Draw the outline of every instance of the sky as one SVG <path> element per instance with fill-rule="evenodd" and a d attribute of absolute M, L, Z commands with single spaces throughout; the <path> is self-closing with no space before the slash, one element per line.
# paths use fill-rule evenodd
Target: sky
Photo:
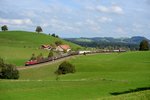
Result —
<path fill-rule="evenodd" d="M 5 25 L 7 25 L 9 30 L 14 30 L 35 31 L 36 26 L 41 26 L 43 30 L 44 33 L 50 34 L 54 33 L 62 37 L 116 37 L 114 38 L 122 37 L 143 36 L 149 38 L 150 40 L 150 0 L 0 0 L 0 26 Z"/>

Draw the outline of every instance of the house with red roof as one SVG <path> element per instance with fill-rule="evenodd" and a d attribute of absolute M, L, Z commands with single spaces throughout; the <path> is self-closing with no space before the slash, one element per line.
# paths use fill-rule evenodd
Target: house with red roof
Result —
<path fill-rule="evenodd" d="M 50 50 L 53 48 L 49 45 L 41 45 L 41 49 L 45 49 Z"/>
<path fill-rule="evenodd" d="M 71 49 L 69 45 L 60 45 L 56 47 L 56 51 L 65 52 L 63 51 L 69 52 Z"/>

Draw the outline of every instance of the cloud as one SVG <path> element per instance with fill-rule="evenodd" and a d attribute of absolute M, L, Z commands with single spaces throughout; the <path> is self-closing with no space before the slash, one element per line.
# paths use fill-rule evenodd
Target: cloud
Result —
<path fill-rule="evenodd" d="M 112 22 L 112 18 L 103 16 L 104 17 L 101 17 L 97 20 L 100 22 L 104 22 L 102 23 L 107 22 Z"/>
<path fill-rule="evenodd" d="M 118 35 L 123 37 L 124 36 L 128 35 L 127 34 L 127 33 L 124 27 L 117 27 L 114 32 Z"/>
<path fill-rule="evenodd" d="M 124 13 L 122 8 L 116 5 L 114 5 L 111 7 L 111 11 L 114 13 L 119 14 L 123 14 Z"/>
<path fill-rule="evenodd" d="M 136 23 L 134 23 L 133 26 L 132 31 L 135 33 L 142 33 L 143 30 L 141 30 L 145 27 L 143 25 Z"/>
<path fill-rule="evenodd" d="M 96 33 L 101 31 L 101 27 L 100 26 L 95 20 L 88 19 L 85 21 L 85 25 L 87 28 L 87 30 L 91 30 L 95 32 L 96 32 Z"/>
<path fill-rule="evenodd" d="M 0 0 L 0 25 L 4 25 L 5 24 L 9 26 L 9 29 L 16 30 L 31 30 L 31 31 L 35 30 L 36 26 L 40 26 L 42 27 L 44 32 L 47 33 L 53 32 L 63 37 L 65 36 L 69 37 L 92 36 L 90 37 L 97 36 L 121 36 L 125 35 L 128 36 L 132 33 L 143 33 L 147 34 L 145 35 L 150 37 L 150 35 L 147 35 L 149 32 L 149 20 L 150 14 L 148 8 L 149 8 L 150 0 L 121 0 L 67 0 L 14 0 L 13 2 L 9 2 L 12 0 Z M 139 24 L 145 26 L 143 27 L 136 25 L 132 26 L 135 22 Z M 73 34 L 75 33 L 80 33 L 78 34 Z M 122 15 L 124 16 L 119 16 Z M 124 33 L 123 35 L 121 34 Z"/>
<path fill-rule="evenodd" d="M 101 12 L 108 13 L 110 12 L 110 9 L 105 6 L 97 6 L 97 10 Z"/>
<path fill-rule="evenodd" d="M 25 16 L 30 18 L 34 18 L 38 16 L 35 12 L 34 10 L 33 12 L 30 8 L 30 10 L 26 10 L 21 13 L 20 14 L 20 15 Z"/>
<path fill-rule="evenodd" d="M 0 18 L 0 24 L 13 25 L 31 25 L 32 23 L 31 19 L 8 19 Z"/>
<path fill-rule="evenodd" d="M 104 6 L 100 5 L 95 8 L 100 12 L 107 13 L 121 14 L 124 14 L 123 10 L 120 6 L 116 5 L 113 5 L 109 7 Z"/>

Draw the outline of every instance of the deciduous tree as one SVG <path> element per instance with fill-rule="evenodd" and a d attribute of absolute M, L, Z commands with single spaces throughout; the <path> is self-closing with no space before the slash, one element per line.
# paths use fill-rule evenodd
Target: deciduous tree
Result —
<path fill-rule="evenodd" d="M 2 32 L 3 31 L 7 31 L 8 29 L 7 25 L 5 25 L 1 27 Z"/>
<path fill-rule="evenodd" d="M 147 40 L 144 40 L 140 42 L 140 46 L 139 50 L 141 51 L 145 51 L 149 50 L 149 44 Z"/>
<path fill-rule="evenodd" d="M 37 26 L 35 31 L 39 33 L 43 31 L 41 27 L 39 26 Z"/>
<path fill-rule="evenodd" d="M 48 58 L 53 57 L 53 52 L 51 50 L 48 55 Z"/>
<path fill-rule="evenodd" d="M 2 58 L 0 58 L 0 78 L 3 79 L 18 79 L 19 77 L 19 72 L 16 67 L 17 66 L 15 66 L 11 64 L 6 64 Z"/>
<path fill-rule="evenodd" d="M 75 71 L 75 66 L 68 62 L 65 61 L 59 65 L 59 67 L 55 73 L 59 75 L 61 74 L 74 73 Z"/>

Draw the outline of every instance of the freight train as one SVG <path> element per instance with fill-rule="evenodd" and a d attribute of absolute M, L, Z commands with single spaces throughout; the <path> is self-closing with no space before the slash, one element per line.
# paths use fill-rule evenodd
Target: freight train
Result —
<path fill-rule="evenodd" d="M 71 53 L 59 55 L 59 56 L 52 57 L 39 59 L 40 60 L 35 59 L 37 60 L 30 60 L 26 62 L 25 61 L 25 66 L 35 65 L 38 64 L 52 61 L 56 60 L 67 57 L 75 55 L 78 55 L 80 53 L 76 52 L 71 52 Z"/>
<path fill-rule="evenodd" d="M 84 51 L 72 52 L 65 54 L 60 55 L 55 57 L 43 58 L 39 60 L 40 59 L 36 60 L 30 60 L 26 62 L 25 61 L 25 66 L 35 65 L 38 64 L 52 61 L 67 57 L 77 55 L 83 55 L 81 54 L 85 55 L 88 54 L 101 53 L 106 53 L 119 52 L 127 52 L 125 51 L 119 51 L 121 50 L 117 51 L 106 51 L 102 50 L 104 51 Z"/>

